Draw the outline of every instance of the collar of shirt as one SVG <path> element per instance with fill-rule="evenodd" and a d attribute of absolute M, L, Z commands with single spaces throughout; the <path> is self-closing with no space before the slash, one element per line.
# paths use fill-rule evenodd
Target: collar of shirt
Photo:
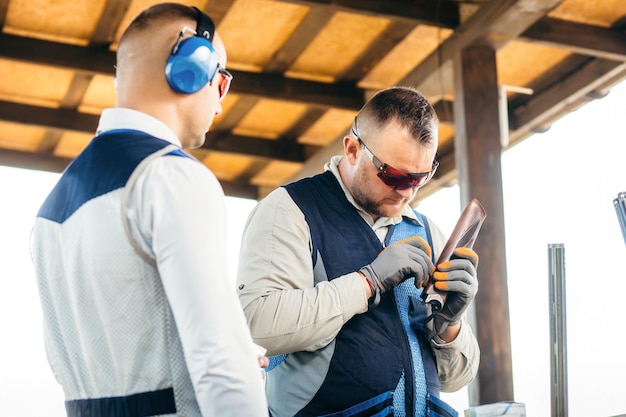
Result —
<path fill-rule="evenodd" d="M 386 227 L 400 223 L 404 217 L 417 224 L 421 225 L 420 221 L 417 217 L 414 211 L 408 204 L 404 206 L 401 215 L 393 217 L 381 217 L 374 222 L 369 214 L 355 202 L 352 195 L 346 187 L 343 182 L 338 168 L 339 162 L 343 156 L 341 155 L 336 155 L 332 157 L 330 161 L 326 163 L 324 169 L 333 173 L 343 190 L 348 201 L 357 209 L 360 214 L 373 228 Z"/>
<path fill-rule="evenodd" d="M 142 112 L 129 108 L 117 108 L 110 108 L 103 110 L 96 133 L 98 135 L 111 130 L 120 129 L 127 129 L 140 131 L 161 139 L 165 140 L 181 148 L 181 144 L 175 133 L 166 125 L 162 121 Z"/>

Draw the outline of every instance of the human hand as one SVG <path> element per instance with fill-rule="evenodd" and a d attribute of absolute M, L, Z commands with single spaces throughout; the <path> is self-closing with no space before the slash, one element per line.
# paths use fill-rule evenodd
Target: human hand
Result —
<path fill-rule="evenodd" d="M 269 359 L 266 355 L 265 357 L 266 349 L 259 345 L 254 344 L 257 351 L 257 358 L 259 365 L 261 369 L 261 378 L 264 383 L 266 378 L 266 373 L 265 369 L 269 366 Z"/>
<path fill-rule="evenodd" d="M 269 365 L 269 358 L 266 356 L 259 356 L 258 359 L 259 364 L 260 368 L 264 369 L 268 367 Z"/>
<path fill-rule="evenodd" d="M 429 244 L 420 237 L 414 237 L 393 243 L 380 252 L 376 259 L 369 264 L 363 267 L 359 272 L 364 275 L 370 285 L 375 296 L 373 306 L 377 305 L 380 300 L 380 294 L 393 288 L 405 280 L 411 277 L 415 277 L 415 282 L 417 287 L 421 286 L 434 269 L 431 257 L 432 252 Z"/>
<path fill-rule="evenodd" d="M 478 264 L 479 257 L 471 248 L 460 247 L 455 249 L 449 261 L 440 263 L 433 275 L 434 287 L 438 290 L 448 292 L 444 306 L 434 314 L 451 324 L 456 324 L 459 320 L 474 298 L 478 289 L 478 284 L 476 268 Z"/>

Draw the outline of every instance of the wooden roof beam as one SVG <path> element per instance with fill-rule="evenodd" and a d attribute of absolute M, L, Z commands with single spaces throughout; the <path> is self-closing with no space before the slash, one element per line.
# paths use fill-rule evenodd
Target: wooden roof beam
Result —
<path fill-rule="evenodd" d="M 437 26 L 442 26 L 442 20 L 449 20 L 443 23 L 443 27 L 456 27 L 459 23 L 459 5 L 446 2 L 441 4 L 439 10 L 428 3 L 426 7 L 418 1 L 397 2 L 398 4 L 386 2 L 340 1 L 293 1 L 291 2 L 310 6 L 310 11 L 287 42 L 272 58 L 264 68 L 264 72 L 275 73 L 284 73 L 297 58 L 316 37 L 320 29 L 328 23 L 337 11 L 344 10 L 351 13 L 362 14 L 374 14 L 378 17 L 382 16 L 392 19 L 392 23 L 383 36 L 379 38 L 347 73 L 340 77 L 344 79 L 358 81 L 373 67 L 384 54 L 391 49 L 414 29 L 417 24 L 425 23 L 422 18 L 427 14 L 431 17 L 427 24 Z M 443 16 L 444 12 L 448 12 L 448 16 Z M 408 15 L 407 10 L 413 15 Z"/>
<path fill-rule="evenodd" d="M 543 18 L 533 25 L 520 36 L 520 40 L 536 43 L 561 49 L 565 49 L 578 54 L 618 61 L 626 61 L 626 34 L 623 29 L 613 29 L 560 20 L 552 18 Z"/>
<path fill-rule="evenodd" d="M 110 51 L 105 47 L 87 47 L 25 37 L 0 33 L 0 43 L 2 47 L 0 51 L 0 57 L 63 68 L 94 72 L 92 73 L 114 75 L 115 71 L 114 67 L 116 62 L 115 53 Z"/>
<path fill-rule="evenodd" d="M 229 132 L 209 131 L 207 134 L 207 139 L 201 149 L 207 149 L 213 151 L 223 152 L 278 160 L 303 163 L 306 159 L 306 147 L 292 140 L 270 140 L 254 137 L 235 135 L 230 134 Z"/>
<path fill-rule="evenodd" d="M 50 108 L 46 107 L 29 105 L 6 101 L 0 101 L 0 120 L 11 122 L 38 126 L 55 129 L 68 130 L 91 133 L 95 132 L 98 122 L 98 116 L 79 112 L 74 109 L 58 108 Z"/>
<path fill-rule="evenodd" d="M 457 180 L 455 156 L 454 149 L 450 149 L 436 158 L 440 164 L 435 175 L 432 179 L 419 189 L 410 204 L 415 208 L 421 202 L 441 189 L 441 188 L 451 186 L 455 184 Z"/>
<path fill-rule="evenodd" d="M 290 0 L 287 2 L 308 6 L 312 8 L 320 8 L 325 6 L 335 11 L 343 11 L 353 13 L 375 15 L 379 17 L 384 17 L 392 19 L 409 19 L 415 21 L 415 23 L 447 28 L 454 28 L 458 26 L 460 22 L 460 5 L 458 1 L 439 1 L 436 5 L 430 0 L 381 1 L 377 0 Z"/>
<path fill-rule="evenodd" d="M 261 74 L 232 70 L 234 78 L 231 90 L 236 93 L 243 95 L 256 96 L 260 98 L 271 98 L 284 101 L 297 102 L 303 102 L 310 105 L 328 108 L 333 107 L 357 111 L 364 103 L 366 90 L 358 87 L 352 82 L 338 82 L 333 84 L 288 78 L 277 74 Z"/>
<path fill-rule="evenodd" d="M 298 26 L 296 30 L 268 62 L 263 69 L 263 72 L 278 74 L 282 74 L 295 62 L 298 57 L 315 38 L 319 34 L 320 28 L 324 27 L 332 17 L 334 13 L 328 8 L 323 7 L 318 9 L 317 7 L 312 9 Z"/>
<path fill-rule="evenodd" d="M 101 45 L 106 46 L 110 45 L 115 40 L 115 36 L 120 25 L 132 1 L 133 0 L 107 0 L 97 25 L 90 39 L 90 45 L 95 46 Z"/>
<path fill-rule="evenodd" d="M 67 130 L 93 134 L 96 130 L 99 118 L 98 116 L 79 112 L 73 109 L 40 107 L 4 101 L 0 101 L 0 120 L 17 123 L 40 126 L 54 130 Z M 275 141 L 258 138 L 226 134 L 222 131 L 208 131 L 204 149 L 226 152 L 235 152 L 246 155 L 295 162 L 301 162 L 305 160 L 307 148 L 303 145 L 291 140 L 279 140 Z"/>
<path fill-rule="evenodd" d="M 5 149 L 0 149 L 0 165 L 24 169 L 45 171 L 57 173 L 60 173 L 71 163 L 72 159 L 48 154 Z"/>
<path fill-rule="evenodd" d="M 335 107 L 353 110 L 359 109 L 363 104 L 366 91 L 349 82 L 332 84 L 287 78 L 276 74 L 262 74 L 232 70 L 234 81 L 231 88 L 233 93 L 247 95 L 306 103 L 322 107 Z M 4 34 L 0 34 L 0 57 L 70 69 L 103 74 L 114 75 L 115 54 L 106 48 L 85 47 Z"/>
<path fill-rule="evenodd" d="M 38 170 L 57 173 L 61 173 L 72 161 L 72 159 L 51 155 L 13 150 L 4 149 L 0 149 L 0 165 L 32 170 Z M 253 199 L 258 199 L 259 193 L 258 187 L 236 181 L 229 181 L 219 180 L 223 188 L 226 195 L 234 197 Z"/>
<path fill-rule="evenodd" d="M 380 61 L 384 56 L 401 42 L 404 38 L 410 34 L 415 27 L 414 22 L 402 20 L 395 20 L 385 29 L 384 33 L 373 42 L 356 62 L 343 74 L 338 78 L 357 82 L 366 76 Z"/>
<path fill-rule="evenodd" d="M 424 94 L 429 97 L 438 97 L 452 90 L 453 72 L 451 61 L 457 54 L 468 46 L 482 42 L 487 42 L 493 45 L 496 50 L 525 31 L 548 12 L 564 0 L 547 0 L 540 2 L 533 0 L 492 0 L 482 6 L 469 18 L 456 29 L 454 33 L 404 78 L 399 84 L 416 86 Z"/>
<path fill-rule="evenodd" d="M 208 15 L 209 15 L 214 22 L 217 28 L 220 23 L 228 12 L 235 1 L 236 0 L 213 0 L 202 10 Z"/>
<path fill-rule="evenodd" d="M 1 30 L 4 25 L 8 8 L 8 5 L 10 0 L 0 0 L 0 28 Z"/>
<path fill-rule="evenodd" d="M 233 197 L 258 200 L 260 194 L 259 187 L 247 183 L 236 181 L 227 181 L 218 179 L 223 189 L 226 196 Z"/>
<path fill-rule="evenodd" d="M 545 89 L 539 93 L 531 96 L 524 102 L 519 104 L 509 112 L 510 139 L 512 144 L 535 132 L 541 126 L 549 125 L 565 111 L 573 110 L 585 102 L 598 91 L 604 91 L 626 78 L 626 63 L 601 59 L 591 59 L 576 72 Z"/>
<path fill-rule="evenodd" d="M 573 110 L 597 95 L 602 96 L 606 95 L 606 91 L 626 77 L 626 64 L 607 60 L 591 60 L 576 72 L 568 77 L 561 80 L 540 93 L 528 97 L 526 101 L 514 105 L 509 112 L 510 140 L 513 145 L 528 136 L 549 126 L 563 111 L 569 109 Z M 442 153 L 438 158 L 440 165 L 435 176 L 421 189 L 412 203 L 414 205 L 418 203 L 441 188 L 456 183 L 457 177 L 454 148 Z"/>

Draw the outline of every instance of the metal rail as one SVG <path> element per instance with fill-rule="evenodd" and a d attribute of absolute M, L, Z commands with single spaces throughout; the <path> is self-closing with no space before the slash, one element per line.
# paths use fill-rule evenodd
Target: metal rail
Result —
<path fill-rule="evenodd" d="M 549 305 L 550 323 L 551 371 L 551 417 L 568 417 L 567 353 L 566 310 L 566 297 L 564 244 L 548 244 L 549 264 L 549 295 L 550 301 Z"/>
<path fill-rule="evenodd" d="M 626 192 L 620 192 L 617 197 L 613 201 L 620 226 L 625 243 L 626 245 Z"/>

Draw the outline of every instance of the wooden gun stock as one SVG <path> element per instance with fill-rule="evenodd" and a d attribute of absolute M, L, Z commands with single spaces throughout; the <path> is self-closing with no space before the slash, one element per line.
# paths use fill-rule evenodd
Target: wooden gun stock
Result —
<path fill-rule="evenodd" d="M 472 248 L 477 237 L 483 222 L 486 216 L 486 212 L 478 200 L 473 198 L 463 211 L 444 248 L 436 262 L 436 265 L 449 260 L 455 248 L 460 247 Z M 447 292 L 441 292 L 435 289 L 434 282 L 431 278 L 426 284 L 420 296 L 424 302 L 431 304 L 433 310 L 440 310 L 444 305 L 446 300 Z"/>

